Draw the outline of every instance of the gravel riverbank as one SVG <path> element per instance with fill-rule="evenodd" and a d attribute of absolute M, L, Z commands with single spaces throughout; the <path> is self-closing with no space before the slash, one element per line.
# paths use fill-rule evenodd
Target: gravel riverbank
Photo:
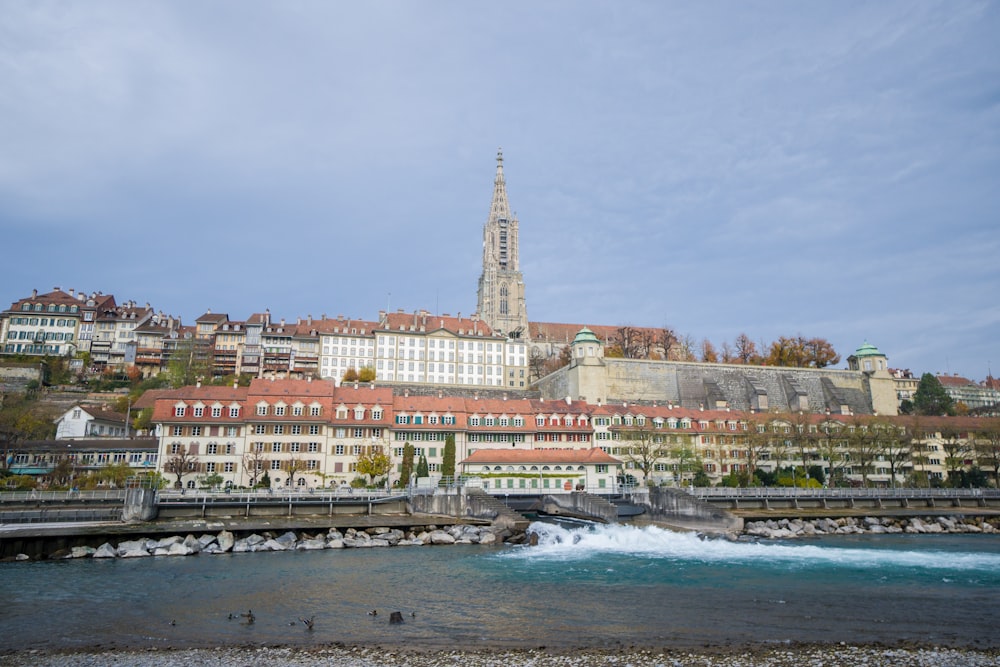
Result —
<path fill-rule="evenodd" d="M 612 665 L 623 667 L 1000 667 L 1000 650 L 979 651 L 934 647 L 873 647 L 841 645 L 822 645 L 708 648 L 700 650 L 633 648 L 564 650 L 550 651 L 543 649 L 492 649 L 477 651 L 423 651 L 393 648 L 328 646 L 307 648 L 271 647 L 135 650 L 99 650 L 84 652 L 56 652 L 32 651 L 0 655 L 0 667 L 107 667 L 420 667 L 587 667 Z"/>

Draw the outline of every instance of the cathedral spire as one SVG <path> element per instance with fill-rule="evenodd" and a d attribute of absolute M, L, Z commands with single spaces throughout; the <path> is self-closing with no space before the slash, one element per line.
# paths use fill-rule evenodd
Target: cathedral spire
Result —
<path fill-rule="evenodd" d="M 519 269 L 518 220 L 511 215 L 504 178 L 502 149 L 497 149 L 497 166 L 489 217 L 484 227 L 483 240 L 483 272 L 480 278 L 477 303 L 477 311 L 483 320 L 496 331 L 515 336 L 527 335 L 527 321 L 523 278 Z"/>
<path fill-rule="evenodd" d="M 489 219 L 490 222 L 495 222 L 501 220 L 511 220 L 503 170 L 503 158 L 502 149 L 498 148 L 496 160 L 497 164 L 493 195 Z"/>

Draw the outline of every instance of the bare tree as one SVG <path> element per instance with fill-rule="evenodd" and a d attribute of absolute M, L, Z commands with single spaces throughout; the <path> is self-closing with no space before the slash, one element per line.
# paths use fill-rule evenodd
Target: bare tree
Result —
<path fill-rule="evenodd" d="M 741 333 L 737 337 L 734 344 L 735 352 L 735 357 L 739 364 L 749 364 L 754 362 L 758 356 L 757 346 L 745 333 Z"/>
<path fill-rule="evenodd" d="M 755 484 L 754 474 L 757 469 L 759 461 L 763 460 L 768 454 L 771 440 L 771 433 L 767 423 L 768 419 L 761 419 L 760 415 L 753 413 L 745 413 L 741 421 L 744 431 L 744 435 L 738 439 L 746 454 L 747 466 L 746 484 Z"/>
<path fill-rule="evenodd" d="M 623 358 L 630 359 L 642 359 L 648 356 L 650 344 L 648 333 L 638 329 L 630 325 L 625 325 L 616 329 L 611 341 L 609 342 L 620 350 Z"/>
<path fill-rule="evenodd" d="M 176 476 L 175 488 L 183 488 L 182 480 L 184 476 L 195 473 L 197 468 L 198 461 L 198 457 L 192 453 L 190 449 L 186 448 L 182 445 L 178 445 L 177 451 L 167 461 L 164 466 L 164 471 L 168 473 Z"/>
<path fill-rule="evenodd" d="M 844 433 L 844 426 L 838 421 L 828 419 L 818 426 L 819 431 L 816 443 L 817 452 L 822 460 L 827 464 L 827 485 L 832 486 L 843 482 L 844 475 L 848 460 L 847 451 L 848 449 Z"/>
<path fill-rule="evenodd" d="M 264 455 L 263 450 L 256 447 L 255 444 L 251 444 L 250 450 L 244 453 L 242 459 L 242 463 L 246 474 L 249 478 L 249 483 L 250 487 L 255 487 L 260 477 L 267 467 L 268 460 Z"/>
<path fill-rule="evenodd" d="M 724 341 L 721 346 L 719 356 L 719 362 L 727 364 L 734 364 L 737 360 L 736 350 L 731 346 L 729 342 Z"/>
<path fill-rule="evenodd" d="M 676 346 L 676 359 L 679 361 L 685 361 L 687 362 L 696 360 L 696 356 L 695 352 L 699 346 L 692 336 L 688 335 L 684 335 L 678 342 Z"/>
<path fill-rule="evenodd" d="M 895 489 L 897 482 L 897 474 L 901 473 L 903 468 L 911 456 L 905 429 L 896 423 L 886 422 L 884 434 L 885 444 L 882 454 L 882 458 L 889 465 L 890 477 L 890 485 Z"/>
<path fill-rule="evenodd" d="M 533 346 L 529 353 L 528 360 L 529 376 L 532 381 L 536 381 L 545 375 L 547 358 L 541 350 Z"/>
<path fill-rule="evenodd" d="M 657 463 L 661 463 L 669 456 L 670 451 L 664 444 L 665 436 L 657 433 L 650 429 L 648 423 L 644 421 L 641 425 L 634 421 L 632 425 L 623 426 L 619 432 L 625 452 L 624 460 L 642 472 L 645 480 L 648 484 Z"/>
<path fill-rule="evenodd" d="M 671 327 L 665 326 L 651 333 L 652 346 L 658 350 L 664 360 L 674 360 L 674 349 L 678 342 L 678 337 L 675 331 Z"/>
<path fill-rule="evenodd" d="M 871 428 L 869 423 L 859 418 L 855 418 L 849 427 L 847 439 L 851 465 L 862 476 L 862 487 L 868 487 L 868 476 L 872 473 L 874 463 L 882 452 L 884 448 L 884 439 L 877 428 Z"/>
<path fill-rule="evenodd" d="M 994 418 L 986 421 L 976 433 L 974 445 L 978 461 L 993 471 L 994 486 L 1000 489 L 1000 419 Z"/>
<path fill-rule="evenodd" d="M 957 427 L 949 425 L 941 428 L 942 445 L 945 455 L 945 463 L 949 484 L 954 484 L 959 477 L 959 472 L 964 469 L 967 461 L 972 455 L 972 449 L 966 435 Z"/>
<path fill-rule="evenodd" d="M 307 469 L 307 465 L 305 461 L 297 455 L 293 455 L 281 463 L 281 467 L 287 476 L 286 486 L 293 489 L 295 485 L 295 475 Z"/>

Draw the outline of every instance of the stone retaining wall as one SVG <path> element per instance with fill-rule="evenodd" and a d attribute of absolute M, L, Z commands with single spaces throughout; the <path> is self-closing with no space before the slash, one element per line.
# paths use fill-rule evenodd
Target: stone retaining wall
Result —
<path fill-rule="evenodd" d="M 902 534 L 969 533 L 1000 533 L 1000 517 L 974 517 L 952 516 L 920 517 L 870 517 L 861 518 L 851 517 L 839 518 L 791 519 L 747 521 L 742 534 L 767 539 L 782 539 L 829 535 L 860 534 Z"/>
<path fill-rule="evenodd" d="M 522 541 L 524 536 L 498 527 L 457 524 L 449 526 L 428 525 L 411 527 L 405 530 L 387 527 L 375 527 L 362 530 L 350 528 L 342 532 L 335 528 L 318 532 L 301 532 L 287 531 L 279 535 L 268 531 L 238 537 L 232 532 L 225 530 L 216 533 L 177 535 L 156 539 L 148 537 L 122 540 L 115 544 L 105 541 L 97 547 L 86 545 L 57 550 L 49 554 L 36 554 L 37 559 L 105 558 L 128 558 L 154 556 L 184 556 L 202 553 L 209 554 L 354 548 L 366 548 L 463 544 L 478 544 L 487 545 Z M 32 560 L 28 554 L 18 554 L 13 560 Z"/>

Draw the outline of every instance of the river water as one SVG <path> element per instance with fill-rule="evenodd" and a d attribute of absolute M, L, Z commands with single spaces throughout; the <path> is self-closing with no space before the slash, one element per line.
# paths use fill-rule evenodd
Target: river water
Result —
<path fill-rule="evenodd" d="M 0 563 L 0 636 L 7 649 L 54 648 L 307 644 L 332 643 L 468 648 L 521 646 L 576 647 L 627 645 L 688 647 L 790 642 L 907 642 L 978 648 L 1000 646 L 1000 537 L 977 535 L 823 537 L 812 542 L 750 543 L 709 540 L 650 527 L 533 525 L 542 536 L 538 547 L 435 546 L 118 559 Z M 403 624 L 389 623 L 392 610 L 404 612 Z M 314 630 L 307 630 L 298 617 L 315 617 Z M 238 615 L 253 609 L 254 624 Z"/>

